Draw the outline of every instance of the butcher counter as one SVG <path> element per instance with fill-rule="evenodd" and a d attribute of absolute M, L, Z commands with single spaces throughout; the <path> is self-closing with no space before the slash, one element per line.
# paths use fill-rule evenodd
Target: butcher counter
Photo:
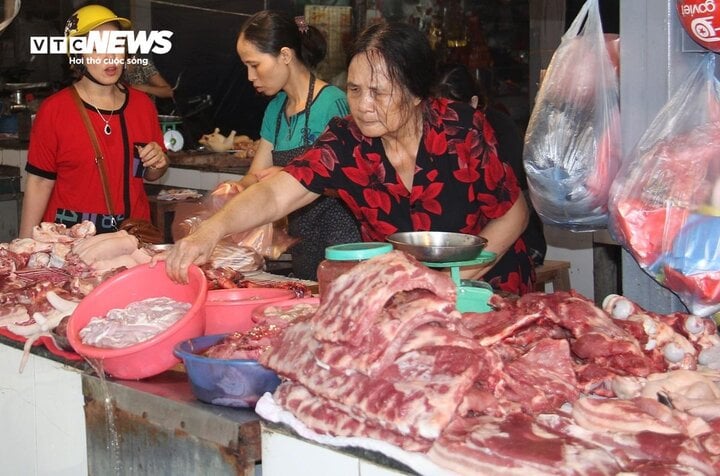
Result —
<path fill-rule="evenodd" d="M 42 346 L 35 347 L 23 373 L 17 372 L 22 353 L 22 344 L 0 336 L 0 435 L 0 456 L 5 474 L 43 475 L 120 474 L 254 474 L 260 461 L 260 418 L 252 411 L 205 404 L 193 398 L 186 374 L 179 368 L 142 381 L 107 380 L 98 378 L 86 363 L 67 361 L 51 353 Z M 112 405 L 106 408 L 105 403 L 108 399 Z M 109 424 L 108 413 L 113 418 Z"/>
<path fill-rule="evenodd" d="M 206 151 L 182 151 L 180 152 L 169 152 L 168 156 L 171 162 L 171 166 L 166 174 L 158 181 L 154 183 L 168 187 L 177 187 L 207 190 L 213 189 L 219 183 L 230 180 L 239 180 L 249 167 L 250 160 L 238 158 L 229 153 L 214 153 Z M 20 167 L 23 185 L 25 173 L 24 169 L 27 161 L 27 145 L 16 141 L 0 140 L 0 165 Z"/>
<path fill-rule="evenodd" d="M 253 411 L 206 404 L 195 399 L 181 367 L 142 381 L 107 380 L 98 378 L 86 362 L 68 361 L 39 346 L 34 347 L 24 372 L 18 372 L 23 345 L 0 335 L 0 459 L 3 463 L 3 474 L 74 476 L 86 474 L 141 474 L 306 476 L 331 475 L 356 476 L 395 476 L 411 473 L 406 467 L 378 453 L 356 449 L 338 450 L 303 439 L 281 424 L 263 423 Z M 111 406 L 104 406 L 109 399 Z"/>
<path fill-rule="evenodd" d="M 183 151 L 181 152 L 169 152 L 168 155 L 171 165 L 167 173 L 156 183 L 167 186 L 182 187 L 211 190 L 219 183 L 230 180 L 238 180 L 248 171 L 251 159 L 241 159 L 230 153 L 216 153 L 205 151 Z"/>

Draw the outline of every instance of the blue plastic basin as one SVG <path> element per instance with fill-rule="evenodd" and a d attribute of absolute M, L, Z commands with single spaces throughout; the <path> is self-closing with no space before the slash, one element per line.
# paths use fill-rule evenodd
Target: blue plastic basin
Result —
<path fill-rule="evenodd" d="M 177 357 L 183 360 L 189 379 L 193 393 L 197 399 L 211 404 L 234 407 L 252 408 L 265 392 L 273 392 L 280 383 L 280 379 L 275 372 L 261 365 L 255 360 L 229 359 L 220 359 L 210 358 L 198 355 L 213 345 L 221 341 L 227 334 L 215 334 L 187 340 L 176 345 L 174 353 Z"/>

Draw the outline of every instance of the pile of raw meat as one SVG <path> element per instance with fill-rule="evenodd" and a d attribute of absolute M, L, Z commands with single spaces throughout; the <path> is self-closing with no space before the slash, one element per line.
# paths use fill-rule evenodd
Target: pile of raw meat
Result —
<path fill-rule="evenodd" d="M 108 311 L 106 315 L 92 317 L 85 327 L 78 332 L 83 344 L 105 348 L 125 348 L 152 339 L 165 331 L 183 318 L 191 307 L 191 303 L 178 301 L 168 297 L 154 297 L 132 302 L 123 308 L 115 308 Z"/>
<path fill-rule="evenodd" d="M 207 349 L 202 353 L 205 357 L 217 359 L 242 359 L 257 360 L 262 353 L 269 347 L 273 346 L 285 330 L 297 320 L 303 320 L 313 315 L 317 309 L 317 304 L 308 304 L 303 301 L 312 301 L 308 299 L 296 299 L 297 303 L 284 306 L 271 306 L 261 315 L 253 315 L 252 318 L 255 324 L 248 331 L 231 333 L 218 342 Z"/>
<path fill-rule="evenodd" d="M 313 295 L 310 287 L 299 280 L 295 279 L 272 280 L 251 278 L 231 267 L 221 266 L 217 266 L 212 262 L 200 266 L 208 282 L 208 290 L 246 288 L 269 288 L 267 287 L 286 289 L 292 290 L 298 298 L 307 297 Z"/>
<path fill-rule="evenodd" d="M 15 335 L 25 339 L 25 354 L 20 366 L 21 372 L 25 364 L 30 347 L 39 339 L 47 337 L 53 340 L 59 349 L 65 346 L 57 341 L 56 328 L 60 328 L 81 300 L 103 281 L 123 270 L 152 260 L 150 254 L 144 249 L 139 247 L 138 239 L 124 231 L 97 235 L 93 222 L 85 221 L 69 228 L 64 225 L 44 222 L 34 228 L 32 238 L 19 238 L 7 243 L 0 244 L 0 326 Z"/>
<path fill-rule="evenodd" d="M 720 474 L 720 339 L 713 321 L 685 314 L 660 315 L 645 311 L 621 296 L 609 296 L 601 309 L 577 293 L 529 294 L 515 300 L 492 297 L 493 312 L 460 314 L 455 309 L 456 288 L 448 276 L 425 267 L 401 252 L 395 251 L 360 264 L 334 282 L 316 314 L 294 322 L 260 358 L 261 363 L 276 371 L 284 380 L 271 398 L 319 437 L 362 437 L 389 443 L 407 453 L 417 454 L 451 474 L 617 474 L 625 471 L 640 474 Z"/>

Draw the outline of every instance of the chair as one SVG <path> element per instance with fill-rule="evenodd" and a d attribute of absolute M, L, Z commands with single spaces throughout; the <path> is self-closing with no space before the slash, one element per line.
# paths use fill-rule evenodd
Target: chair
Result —
<path fill-rule="evenodd" d="M 536 268 L 536 278 L 535 291 L 540 292 L 546 292 L 546 285 L 551 282 L 553 291 L 569 291 L 571 288 L 569 271 L 571 262 L 565 261 L 545 260 L 543 265 Z"/>

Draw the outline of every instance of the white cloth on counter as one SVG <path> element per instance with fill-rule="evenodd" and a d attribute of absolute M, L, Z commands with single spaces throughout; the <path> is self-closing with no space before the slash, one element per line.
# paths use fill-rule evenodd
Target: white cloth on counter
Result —
<path fill-rule="evenodd" d="M 258 401 L 255 408 L 255 412 L 268 421 L 285 424 L 291 428 L 301 437 L 326 445 L 337 447 L 354 447 L 377 452 L 407 466 L 421 475 L 450 476 L 454 473 L 438 466 L 434 463 L 424 454 L 410 452 L 384 441 L 365 437 L 348 437 L 324 435 L 316 433 L 299 420 L 290 412 L 282 408 L 274 399 L 270 393 L 265 393 Z"/>

